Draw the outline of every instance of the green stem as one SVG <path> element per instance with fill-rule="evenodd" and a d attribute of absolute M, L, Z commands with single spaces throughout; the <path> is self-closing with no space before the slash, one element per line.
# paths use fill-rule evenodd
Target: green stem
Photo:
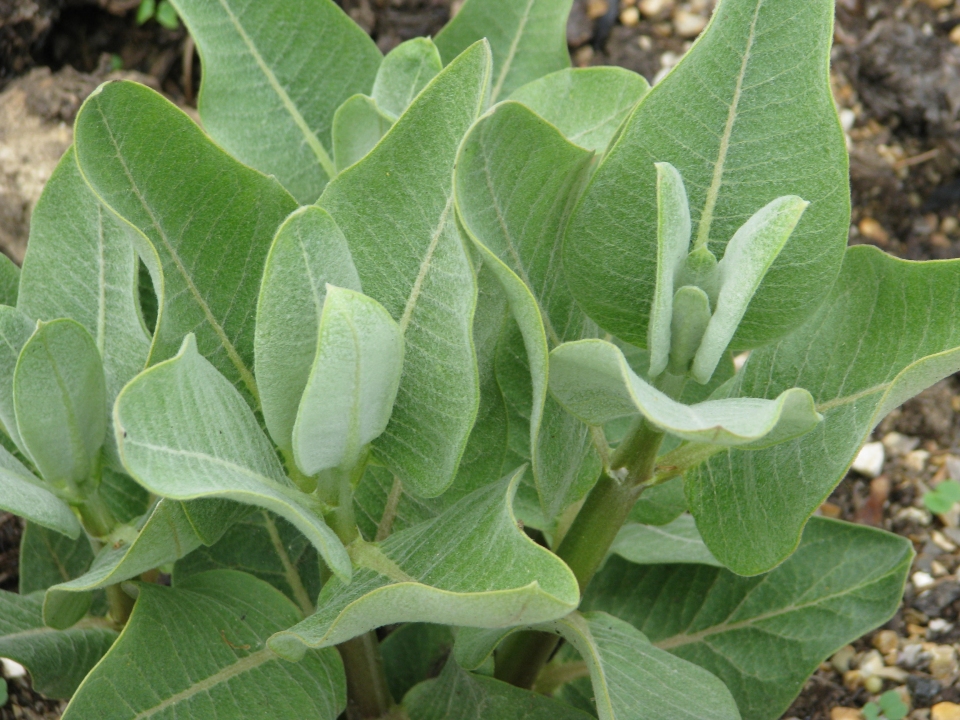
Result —
<path fill-rule="evenodd" d="M 556 554 L 567 563 L 576 578 L 582 594 L 607 555 L 614 540 L 655 467 L 657 454 L 664 434 L 643 419 L 639 419 L 614 453 L 609 471 L 602 474 L 557 549 Z M 558 645 L 560 638 L 550 633 L 526 631 L 514 635 L 506 641 L 496 657 L 495 677 L 519 687 L 530 688 Z"/>
<path fill-rule="evenodd" d="M 105 592 L 108 604 L 110 617 L 114 624 L 119 627 L 123 627 L 129 618 L 135 602 L 134 598 L 130 597 L 121 587 L 119 583 L 106 587 Z"/>
<path fill-rule="evenodd" d="M 356 637 L 337 646 L 342 658 L 347 679 L 348 701 L 348 717 L 352 720 L 365 720 L 369 718 L 379 718 L 387 714 L 396 705 L 388 687 L 378 640 L 375 631 L 370 631 L 363 635 Z"/>
<path fill-rule="evenodd" d="M 98 490 L 95 490 L 77 506 L 83 526 L 89 534 L 96 538 L 101 539 L 107 537 L 117 525 L 117 521 L 105 503 Z"/>

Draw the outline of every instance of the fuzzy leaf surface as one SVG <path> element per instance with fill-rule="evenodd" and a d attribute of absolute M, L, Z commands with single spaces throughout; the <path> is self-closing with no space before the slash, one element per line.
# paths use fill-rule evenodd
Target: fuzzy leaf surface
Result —
<path fill-rule="evenodd" d="M 397 46 L 386 55 L 377 72 L 371 95 L 381 109 L 394 119 L 400 116 L 412 102 L 419 92 L 442 70 L 443 66 L 438 49 L 430 38 L 418 37 L 402 43 Z"/>
<path fill-rule="evenodd" d="M 670 162 L 684 178 L 690 199 L 695 245 L 702 240 L 719 259 L 736 230 L 755 212 L 777 197 L 794 194 L 812 203 L 753 298 L 734 339 L 735 348 L 754 347 L 783 336 L 802 323 L 823 299 L 823 291 L 835 280 L 847 241 L 849 221 L 849 190 L 845 141 L 832 100 L 828 72 L 834 11 L 833 0 L 766 2 L 762 0 L 721 0 L 707 29 L 673 70 L 642 99 L 593 176 L 571 219 L 564 245 L 564 261 L 572 291 L 585 311 L 605 330 L 633 344 L 645 346 L 656 271 L 656 162 Z"/>
<path fill-rule="evenodd" d="M 193 335 L 186 338 L 178 356 L 148 369 L 127 386 L 118 398 L 114 413 L 121 458 L 133 477 L 157 495 L 179 500 L 222 498 L 271 510 L 286 518 L 308 537 L 334 571 L 349 581 L 351 564 L 342 543 L 320 517 L 315 497 L 300 492 L 284 474 L 274 449 L 240 394 L 197 350 Z"/>
<path fill-rule="evenodd" d="M 0 656 L 11 659 L 23 665 L 30 673 L 33 688 L 45 696 L 51 698 L 69 698 L 87 674 L 106 652 L 117 637 L 117 632 L 100 621 L 91 619 L 68 630 L 55 630 L 44 626 L 42 614 L 42 593 L 22 595 L 0 590 Z"/>
<path fill-rule="evenodd" d="M 174 6 L 195 39 L 202 58 L 203 78 L 197 104 L 205 128 L 222 147 L 246 164 L 277 178 L 301 204 L 314 202 L 335 172 L 332 160 L 331 128 L 335 111 L 347 98 L 358 93 L 369 93 L 382 56 L 369 36 L 331 0 L 297 0 L 270 4 L 255 0 L 173 0 Z"/>
<path fill-rule="evenodd" d="M 506 97 L 515 89 L 546 74 L 569 67 L 570 60 L 566 39 L 566 23 L 573 0 L 468 0 L 453 19 L 438 34 L 434 40 L 444 62 L 449 63 L 475 42 L 485 37 L 490 44 L 493 60 L 493 75 L 491 88 L 491 101 L 495 102 Z"/>
<path fill-rule="evenodd" d="M 0 252 L 0 304 L 11 306 L 15 306 L 17 302 L 20 273 L 20 268 L 8 257 Z"/>
<path fill-rule="evenodd" d="M 5 449 L 0 446 L 0 509 L 21 516 L 28 520 L 72 538 L 78 538 L 81 532 L 80 523 L 68 505 L 53 493 L 17 459 Z"/>
<path fill-rule="evenodd" d="M 741 577 L 723 568 L 686 565 L 636 565 L 612 556 L 585 592 L 584 609 L 605 611 L 629 622 L 648 636 L 655 645 L 704 668 L 718 676 L 734 694 L 744 720 L 776 720 L 785 711 L 815 668 L 839 648 L 890 618 L 898 606 L 914 552 L 908 540 L 881 531 L 822 518 L 811 519 L 798 550 L 779 567 L 763 576 Z"/>
<path fill-rule="evenodd" d="M 386 431 L 373 444 L 374 454 L 412 490 L 424 496 L 437 496 L 452 482 L 478 409 L 478 377 L 470 328 L 476 300 L 475 273 L 459 235 L 453 205 L 452 171 L 460 141 L 485 104 L 489 86 L 490 56 L 487 44 L 481 41 L 465 52 L 433 79 L 373 151 L 330 183 L 319 200 L 346 236 L 363 288 L 397 320 L 404 337 L 405 362 L 394 412 Z"/>
<path fill-rule="evenodd" d="M 640 74 L 618 67 L 589 67 L 585 68 L 568 68 L 551 73 L 518 88 L 508 97 L 527 106 L 559 129 L 569 141 L 587 149 L 602 153 L 636 103 L 649 91 L 649 84 Z"/>
<path fill-rule="evenodd" d="M 740 574 L 764 573 L 787 557 L 798 544 L 805 521 L 840 481 L 874 426 L 889 412 L 925 388 L 960 370 L 960 330 L 954 298 L 960 297 L 960 262 L 907 262 L 890 257 L 872 247 L 849 248 L 839 280 L 815 315 L 801 328 L 777 344 L 752 353 L 731 395 L 770 398 L 793 386 L 810 390 L 824 421 L 805 436 L 763 450 L 726 450 L 688 473 L 684 481 L 688 504 L 706 544 L 721 563 Z"/>
<path fill-rule="evenodd" d="M 299 620 L 300 614 L 295 605 L 276 589 L 261 580 L 237 571 L 219 570 L 195 576 L 173 588 L 141 583 L 138 601 L 121 637 L 94 671 L 83 682 L 64 714 L 65 720 L 96 717 L 105 720 L 130 720 L 152 716 L 204 720 L 213 716 L 227 720 L 249 720 L 266 717 L 305 717 L 334 720 L 346 706 L 346 685 L 340 656 L 333 649 L 309 652 L 299 664 L 286 663 L 263 644 L 270 634 Z"/>
<path fill-rule="evenodd" d="M 270 647 L 287 657 L 296 658 L 306 647 L 328 647 L 383 625 L 400 622 L 428 622 L 475 627 L 504 627 L 554 619 L 571 611 L 577 605 L 579 594 L 574 576 L 562 561 L 526 536 L 517 526 L 511 505 L 522 470 L 511 477 L 481 488 L 453 505 L 438 517 L 392 535 L 380 544 L 362 543 L 352 546 L 352 555 L 359 568 L 349 586 L 335 579 L 324 586 L 317 604 L 319 611 L 296 626 L 271 638 Z"/>
<path fill-rule="evenodd" d="M 628 522 L 622 527 L 612 545 L 610 551 L 634 563 L 641 564 L 675 564 L 682 563 L 721 566 L 704 544 L 692 516 L 683 513 L 674 520 L 661 526 L 646 525 L 632 522 Z"/>
<path fill-rule="evenodd" d="M 0 305 L 0 424 L 6 434 L 22 454 L 27 455 L 17 427 L 16 416 L 13 393 L 14 375 L 18 358 L 22 349 L 36 329 L 36 322 L 21 311 L 12 306 Z"/>
<path fill-rule="evenodd" d="M 228 379 L 257 401 L 257 390 L 252 371 L 254 348 L 254 323 L 258 284 L 273 236 L 285 217 L 297 207 L 295 200 L 273 179 L 240 164 L 211 141 L 188 116 L 154 91 L 129 81 L 107 83 L 86 100 L 76 120 L 75 143 L 80 171 L 102 201 L 143 234 L 138 251 L 150 271 L 160 302 L 156 333 L 149 360 L 151 364 L 175 355 L 186 333 L 196 333 L 198 347 Z"/>
<path fill-rule="evenodd" d="M 94 553 L 89 540 L 85 535 L 72 539 L 31 522 L 27 522 L 21 539 L 19 559 L 19 591 L 21 595 L 28 595 L 80 576 L 86 572 L 94 558 Z"/>
<path fill-rule="evenodd" d="M 367 155 L 393 125 L 395 119 L 381 110 L 374 98 L 359 94 L 351 97 L 338 108 L 333 120 L 332 137 L 333 153 L 337 172 L 341 172 Z"/>

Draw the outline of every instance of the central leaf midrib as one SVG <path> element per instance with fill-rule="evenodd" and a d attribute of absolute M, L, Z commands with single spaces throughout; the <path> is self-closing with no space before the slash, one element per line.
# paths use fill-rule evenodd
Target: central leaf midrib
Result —
<path fill-rule="evenodd" d="M 401 334 L 405 336 L 407 328 L 422 291 L 422 286 L 429 271 L 435 253 L 447 222 L 447 218 L 453 201 L 453 195 L 452 190 L 447 196 L 446 204 L 440 216 L 438 224 L 434 231 L 412 287 L 399 322 Z"/>
<path fill-rule="evenodd" d="M 273 90 L 303 135 L 308 145 L 314 153 L 327 176 L 332 179 L 337 174 L 334 164 L 326 150 L 311 129 L 284 88 L 280 83 L 235 15 L 224 0 L 218 0 L 231 22 Z"/>
<path fill-rule="evenodd" d="M 515 36 L 512 40 L 497 80 L 492 91 L 491 96 L 495 103 L 498 99 L 503 85 L 517 51 L 519 42 L 529 18 L 532 7 L 537 0 L 528 0 L 526 7 L 521 15 Z"/>

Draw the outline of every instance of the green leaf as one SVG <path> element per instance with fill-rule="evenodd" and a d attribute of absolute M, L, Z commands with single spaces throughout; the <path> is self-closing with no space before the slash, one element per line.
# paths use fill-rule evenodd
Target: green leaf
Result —
<path fill-rule="evenodd" d="M 179 26 L 179 20 L 176 11 L 169 0 L 161 0 L 156 9 L 156 19 L 159 24 L 170 30 L 176 30 Z"/>
<path fill-rule="evenodd" d="M 228 569 L 245 572 L 270 583 L 292 600 L 307 614 L 313 613 L 313 602 L 320 590 L 319 561 L 313 546 L 296 528 L 281 518 L 264 510 L 252 514 L 231 527 L 217 543 L 209 547 L 201 547 L 178 560 L 173 571 L 173 584 L 177 586 L 188 578 L 210 570 Z"/>
<path fill-rule="evenodd" d="M 328 283 L 340 287 L 360 291 L 360 283 L 344 237 L 330 216 L 319 207 L 304 207 L 290 215 L 278 229 L 265 265 L 258 302 L 254 342 L 256 378 L 260 391 L 264 420 L 274 442 L 288 454 L 292 451 L 292 432 L 300 402 L 317 352 L 317 336 Z"/>
<path fill-rule="evenodd" d="M 347 469 L 355 466 L 364 447 L 382 434 L 390 419 L 403 366 L 403 338 L 400 328 L 383 306 L 361 293 L 328 285 L 319 327 L 316 356 L 302 397 L 293 431 L 293 452 L 299 469 L 310 477 L 323 470 L 339 467 Z"/>
<path fill-rule="evenodd" d="M 55 495 L 18 460 L 4 448 L 0 448 L 0 509 L 21 516 L 32 522 L 72 538 L 78 538 L 81 532 L 80 523 L 68 505 Z"/>
<path fill-rule="evenodd" d="M 124 473 L 116 472 L 105 466 L 101 473 L 101 479 L 98 491 L 108 510 L 119 523 L 130 523 L 146 513 L 150 509 L 151 501 L 149 492 Z M 110 441 L 115 443 L 115 436 Z"/>
<path fill-rule="evenodd" d="M 923 502 L 932 512 L 940 514 L 948 512 L 954 503 L 960 502 L 960 482 L 953 480 L 946 480 L 939 483 L 931 492 L 925 493 L 922 497 Z"/>
<path fill-rule="evenodd" d="M 351 97 L 338 108 L 334 116 L 332 128 L 332 144 L 335 161 L 336 171 L 341 172 L 366 156 L 394 124 L 395 119 L 383 112 L 378 105 L 376 100 L 365 95 L 358 94 Z"/>
<path fill-rule="evenodd" d="M 439 678 L 422 683 L 413 688 L 403 701 L 403 707 L 411 720 L 537 720 L 589 720 L 590 716 L 553 699 L 527 690 L 523 690 L 491 678 L 465 672 L 452 659 L 446 663 Z"/>
<path fill-rule="evenodd" d="M 117 633 L 102 620 L 91 618 L 68 630 L 60 631 L 45 627 L 42 616 L 42 594 L 20 595 L 0 590 L 0 656 L 9 658 L 23 665 L 30 673 L 33 688 L 45 696 L 52 698 L 69 698 L 87 674 L 106 652 L 117 637 Z"/>
<path fill-rule="evenodd" d="M 556 129 L 518 102 L 504 102 L 478 121 L 461 146 L 455 176 L 457 210 L 467 232 L 481 251 L 502 283 L 520 327 L 532 377 L 532 398 L 525 386 L 517 399 L 531 404 L 528 416 L 534 473 L 545 515 L 550 518 L 586 493 L 599 474 L 600 464 L 592 450 L 589 428 L 569 416 L 544 394 L 547 385 L 546 340 L 552 346 L 593 331 L 566 288 L 559 262 L 559 247 L 570 204 L 579 186 L 592 153 L 568 142 Z"/>
<path fill-rule="evenodd" d="M 0 305 L 0 426 L 21 453 L 27 454 L 17 428 L 15 407 L 13 393 L 13 379 L 18 358 L 22 349 L 36 329 L 36 322 L 14 307 Z"/>
<path fill-rule="evenodd" d="M 686 563 L 720 566 L 702 541 L 692 516 L 683 514 L 674 520 L 661 526 L 655 526 L 629 522 L 622 527 L 612 545 L 610 551 L 634 563 L 641 564 L 663 564 Z"/>
<path fill-rule="evenodd" d="M 397 475 L 409 489 L 426 496 L 437 496 L 452 482 L 478 409 L 478 380 L 471 330 L 476 295 L 474 271 L 460 239 L 453 207 L 452 172 L 459 143 L 487 100 L 491 56 L 486 43 L 478 43 L 450 64 L 423 91 L 373 151 L 330 183 L 318 203 L 332 215 L 346 237 L 364 289 L 398 321 L 404 336 L 405 366 L 395 407 L 388 429 L 373 444 L 375 455 Z"/>
<path fill-rule="evenodd" d="M 28 595 L 34 592 L 45 590 L 51 586 L 68 581 L 82 575 L 86 572 L 94 558 L 94 553 L 89 540 L 85 535 L 72 539 L 31 522 L 27 522 L 22 535 L 19 558 L 19 591 L 21 595 Z"/>
<path fill-rule="evenodd" d="M 174 499 L 223 498 L 268 509 L 286 518 L 310 539 L 333 571 L 348 581 L 351 573 L 349 557 L 337 537 L 321 518 L 317 498 L 298 491 L 284 473 L 274 450 L 240 393 L 197 351 L 194 336 L 188 335 L 178 356 L 145 370 L 119 394 L 114 413 L 122 461 L 133 477 L 153 493 Z"/>
<path fill-rule="evenodd" d="M 21 350 L 13 377 L 13 395 L 18 430 L 25 449 L 45 480 L 70 495 L 92 478 L 98 467 L 107 427 L 107 403 L 104 370 L 95 342 L 87 330 L 74 320 L 62 319 L 38 324 L 37 329 Z"/>
<path fill-rule="evenodd" d="M 890 618 L 898 606 L 913 554 L 910 541 L 878 530 L 815 517 L 808 523 L 800 548 L 779 567 L 766 575 L 744 578 L 722 568 L 685 565 L 634 565 L 612 556 L 585 593 L 583 608 L 610 612 L 645 632 L 654 644 L 715 673 L 732 690 L 745 720 L 776 720 L 790 704 L 810 674 L 837 649 Z"/>
<path fill-rule="evenodd" d="M 140 2 L 136 16 L 136 21 L 138 25 L 143 25 L 153 17 L 156 10 L 156 0 L 140 0 Z"/>
<path fill-rule="evenodd" d="M 158 93 L 129 81 L 105 84 L 87 99 L 76 119 L 75 137 L 77 157 L 82 174 L 103 202 L 142 233 L 138 250 L 151 272 L 161 302 L 150 360 L 151 364 L 175 354 L 187 332 L 196 332 L 199 349 L 233 382 L 258 399 L 252 371 L 257 282 L 275 230 L 297 205 L 275 180 L 243 166 L 215 145 L 187 116 Z"/>
<path fill-rule="evenodd" d="M 705 246 L 719 258 L 738 227 L 771 200 L 790 194 L 812 202 L 751 302 L 732 344 L 737 348 L 755 347 L 785 335 L 811 315 L 837 276 L 849 229 L 849 188 L 845 143 L 831 95 L 828 73 L 834 11 L 832 0 L 765 2 L 761 0 L 721 0 L 710 24 L 677 66 L 643 98 L 628 120 L 591 180 L 571 219 L 564 245 L 564 263 L 572 291 L 586 312 L 605 330 L 633 344 L 645 346 L 656 272 L 656 162 L 669 162 L 680 171 L 689 191 L 696 246 Z"/>
<path fill-rule="evenodd" d="M 64 155 L 47 183 L 31 217 L 30 238 L 24 260 L 18 308 L 31 318 L 42 321 L 69 318 L 81 324 L 94 339 L 103 363 L 109 408 L 122 387 L 146 365 L 151 343 L 138 310 L 137 285 L 138 260 L 135 251 L 136 231 L 118 218 L 96 198 L 80 174 L 74 151 L 71 147 Z M 119 467 L 111 434 L 108 448 L 114 466 Z"/>
<path fill-rule="evenodd" d="M 727 687 L 713 674 L 694 664 L 655 647 L 645 635 L 626 622 L 602 612 L 583 613 L 575 612 L 562 619 L 541 628 L 559 633 L 577 649 L 589 668 L 599 720 L 658 720 L 662 718 L 697 720 L 741 720 L 736 704 Z"/>
<path fill-rule="evenodd" d="M 659 526 L 666 525 L 674 520 L 687 510 L 686 502 L 683 489 L 683 479 L 679 477 L 647 489 L 643 492 L 631 511 L 629 518 L 632 522 L 648 525 Z"/>
<path fill-rule="evenodd" d="M 384 667 L 391 694 L 395 698 L 403 698 L 414 685 L 435 675 L 453 647 L 454 637 L 452 629 L 448 626 L 423 623 L 408 623 L 390 633 L 380 644 Z"/>
<path fill-rule="evenodd" d="M 443 66 L 438 49 L 430 38 L 418 37 L 400 44 L 385 56 L 376 76 L 371 93 L 372 97 L 383 111 L 395 119 L 401 115 L 425 86 L 442 70 Z"/>
<path fill-rule="evenodd" d="M 555 126 L 572 142 L 589 150 L 603 152 L 630 111 L 649 90 L 648 82 L 640 74 L 618 67 L 591 67 L 587 68 L 569 68 L 557 71 L 519 87 L 508 98 L 524 104 Z"/>
<path fill-rule="evenodd" d="M 485 37 L 490 44 L 493 61 L 491 100 L 495 102 L 507 96 L 515 89 L 546 74 L 569 67 L 570 60 L 566 39 L 566 23 L 573 0 L 468 0 L 453 19 L 440 31 L 435 40 L 444 63 L 449 63 L 475 42 Z"/>
<path fill-rule="evenodd" d="M 579 594 L 574 576 L 564 563 L 549 551 L 535 543 L 518 528 L 510 506 L 522 471 L 507 479 L 487 486 L 465 497 L 436 518 L 393 534 L 380 544 L 360 542 L 351 546 L 353 561 L 360 566 L 348 587 L 335 578 L 324 586 L 317 604 L 319 611 L 291 629 L 273 636 L 269 645 L 285 657 L 296 658 L 308 647 L 325 647 L 339 643 L 377 627 L 398 622 L 427 622 L 489 628 L 541 622 L 565 615 L 577 605 Z"/>
<path fill-rule="evenodd" d="M 9 257 L 0 252 L 0 305 L 15 306 L 17 302 L 20 270 Z"/>
<path fill-rule="evenodd" d="M 808 391 L 797 388 L 784 390 L 775 401 L 746 397 L 706 401 L 688 406 L 675 401 L 644 381 L 629 367 L 621 350 L 611 343 L 600 340 L 585 340 L 560 346 L 551 353 L 550 391 L 569 411 L 590 425 L 602 425 L 618 417 L 640 414 L 665 431 L 685 440 L 728 446 L 744 444 L 771 445 L 808 432 L 822 420 Z"/>
<path fill-rule="evenodd" d="M 912 263 L 892 258 L 871 247 L 854 247 L 848 251 L 840 277 L 816 314 L 803 327 L 775 345 L 752 352 L 731 395 L 773 398 L 789 387 L 809 388 L 824 421 L 807 435 L 776 447 L 752 451 L 731 449 L 718 454 L 687 474 L 684 481 L 688 504 L 706 544 L 717 559 L 739 574 L 753 574 L 769 570 L 789 555 L 798 544 L 804 523 L 842 478 L 872 429 L 886 414 L 923 389 L 960 370 L 960 325 L 952 297 L 960 292 L 960 262 Z"/>
<path fill-rule="evenodd" d="M 369 93 L 382 57 L 374 42 L 331 0 L 291 0 L 281 3 L 249 2 L 245 0 L 173 0 L 173 4 L 195 40 L 202 58 L 203 78 L 197 106 L 205 128 L 223 148 L 245 163 L 278 179 L 300 203 L 313 203 L 336 172 L 331 157 L 331 128 L 335 111 L 347 98 L 358 93 Z"/>
<path fill-rule="evenodd" d="M 121 637 L 94 671 L 85 679 L 62 717 L 66 720 L 86 719 L 123 720 L 159 715 L 198 720 L 214 716 L 227 720 L 268 717 L 314 718 L 333 720 L 346 708 L 346 686 L 341 660 L 334 649 L 309 652 L 299 664 L 284 662 L 263 644 L 269 635 L 296 622 L 300 612 L 279 590 L 252 576 L 229 570 L 219 570 L 192 577 L 175 589 L 146 583 L 140 584 L 138 601 Z"/>
<path fill-rule="evenodd" d="M 403 491 L 402 485 L 387 468 L 370 464 L 354 492 L 354 503 L 357 515 L 357 523 L 364 538 L 372 541 L 376 538 L 385 510 L 391 503 L 391 495 L 395 492 L 399 493 L 389 525 L 391 530 L 395 532 L 408 528 L 435 517 L 444 510 L 444 497 L 425 499 Z"/>

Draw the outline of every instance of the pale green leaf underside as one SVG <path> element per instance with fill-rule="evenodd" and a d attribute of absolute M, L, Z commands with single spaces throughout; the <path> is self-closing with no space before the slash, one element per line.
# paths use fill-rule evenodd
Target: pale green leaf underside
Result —
<path fill-rule="evenodd" d="M 772 2 L 765 0 L 721 0 L 711 22 L 679 64 L 640 101 L 594 175 L 571 219 L 564 247 L 564 264 L 572 291 L 587 313 L 605 330 L 634 344 L 645 345 L 656 276 L 656 162 L 669 162 L 681 172 L 689 193 L 695 245 L 706 245 L 719 259 L 736 230 L 758 209 L 777 197 L 794 194 L 812 203 L 754 297 L 733 342 L 736 348 L 755 347 L 781 337 L 804 321 L 835 280 L 847 241 L 849 221 L 849 190 L 845 142 L 833 102 L 828 75 L 834 1 Z"/>
<path fill-rule="evenodd" d="M 544 627 L 560 634 L 575 647 L 589 668 L 599 720 L 660 720 L 664 718 L 679 720 L 740 720 L 740 714 L 730 692 L 720 679 L 702 668 L 655 647 L 646 636 L 626 622 L 602 612 L 574 613 Z"/>
<path fill-rule="evenodd" d="M 104 85 L 86 100 L 76 120 L 75 143 L 80 171 L 102 201 L 142 233 L 138 250 L 154 277 L 160 306 L 150 363 L 174 356 L 187 332 L 195 332 L 199 349 L 234 384 L 244 389 L 257 405 L 257 390 L 253 375 L 254 327 L 258 283 L 274 233 L 287 215 L 298 206 L 277 181 L 239 163 L 211 141 L 188 116 L 153 90 L 130 82 L 113 82 Z"/>
<path fill-rule="evenodd" d="M 278 229 L 265 263 L 258 301 L 254 340 L 255 370 L 266 428 L 277 445 L 289 452 L 292 447 L 292 432 L 300 402 L 316 355 L 317 333 L 323 308 L 327 283 L 340 287 L 360 291 L 360 282 L 344 237 L 330 216 L 319 207 L 307 206 L 292 213 Z"/>
<path fill-rule="evenodd" d="M 779 567 L 766 575 L 744 578 L 722 568 L 685 565 L 636 565 L 613 556 L 588 589 L 583 602 L 584 609 L 605 611 L 633 624 L 657 645 L 716 674 L 732 691 L 745 720 L 774 720 L 779 719 L 815 668 L 841 646 L 886 621 L 897 608 L 913 554 L 908 540 L 869 528 L 814 517 L 807 526 L 799 549 Z"/>
<path fill-rule="evenodd" d="M 153 493 L 174 499 L 223 498 L 268 509 L 286 518 L 312 541 L 333 571 L 349 580 L 351 568 L 345 549 L 331 529 L 321 520 L 315 498 L 297 490 L 284 474 L 274 450 L 242 396 L 214 367 L 197 352 L 195 340 L 189 335 L 178 356 L 150 368 L 129 384 L 119 396 L 113 413 L 122 459 L 130 474 Z"/>
<path fill-rule="evenodd" d="M 562 703 L 531 691 L 523 690 L 491 678 L 464 672 L 451 657 L 438 678 L 416 685 L 403 699 L 403 708 L 411 720 L 588 720 L 590 715 Z"/>
<path fill-rule="evenodd" d="M 20 311 L 12 306 L 0 305 L 0 424 L 5 433 L 22 453 L 26 453 L 17 428 L 13 394 L 13 376 L 21 350 L 36 329 L 36 322 Z"/>
<path fill-rule="evenodd" d="M 346 706 L 346 687 L 342 664 L 334 649 L 309 652 L 299 664 L 287 663 L 263 645 L 270 634 L 297 621 L 300 615 L 293 603 L 268 584 L 247 574 L 221 569 L 195 576 L 172 588 L 142 583 L 138 601 L 121 637 L 96 669 L 85 679 L 64 714 L 64 720 L 142 720 L 158 718 L 242 720 L 257 717 L 311 718 L 334 720 Z"/>
<path fill-rule="evenodd" d="M 380 109 L 375 99 L 365 95 L 358 94 L 351 97 L 338 108 L 334 116 L 332 134 L 333 153 L 337 172 L 341 172 L 366 156 L 394 124 L 395 120 Z"/>
<path fill-rule="evenodd" d="M 730 450 L 713 457 L 685 477 L 686 496 L 705 543 L 724 565 L 744 575 L 765 572 L 788 556 L 799 541 L 804 522 L 839 482 L 873 427 L 891 410 L 933 383 L 960 370 L 960 325 L 957 308 L 960 297 L 960 261 L 919 263 L 894 259 L 869 246 L 849 248 L 840 277 L 818 312 L 800 329 L 776 345 L 753 352 L 732 394 L 771 398 L 792 387 L 808 388 L 825 420 L 805 436 L 772 448 L 754 451 Z"/>
<path fill-rule="evenodd" d="M 358 292 L 328 285 L 319 327 L 316 356 L 302 397 L 293 431 L 293 451 L 299 470 L 309 476 L 336 467 L 352 468 L 359 458 L 361 449 L 381 434 L 389 422 L 403 367 L 403 338 L 399 326 L 382 306 L 374 300 Z"/>
<path fill-rule="evenodd" d="M 30 673 L 33 688 L 49 698 L 69 698 L 87 674 L 107 651 L 117 636 L 116 632 L 101 622 L 92 619 L 68 630 L 58 631 L 44 626 L 42 615 L 42 594 L 20 595 L 0 590 L 0 657 L 9 658 L 25 666 Z"/>
<path fill-rule="evenodd" d="M 566 22 L 573 0 L 468 0 L 453 19 L 438 34 L 435 41 L 444 62 L 449 63 L 469 46 L 485 37 L 490 44 L 493 60 L 493 73 L 491 99 L 494 103 L 507 96 L 515 89 L 544 75 L 571 66 L 566 40 Z"/>
<path fill-rule="evenodd" d="M 73 539 L 29 521 L 25 525 L 20 545 L 19 564 L 19 594 L 24 595 L 45 590 L 51 586 L 70 580 L 84 574 L 95 556 L 89 539 L 85 534 Z"/>
<path fill-rule="evenodd" d="M 9 257 L 0 252 L 0 305 L 14 306 L 17 302 L 20 270 Z"/>
<path fill-rule="evenodd" d="M 174 0 L 174 5 L 197 43 L 203 63 L 203 78 L 197 106 L 205 128 L 217 142 L 241 161 L 277 178 L 300 203 L 314 203 L 329 179 L 336 174 L 332 160 L 331 127 L 335 111 L 351 95 L 370 92 L 382 56 L 369 36 L 331 0 L 287 0 L 281 3 L 266 3 L 259 0 Z"/>
<path fill-rule="evenodd" d="M 61 319 L 38 324 L 37 329 L 21 350 L 13 377 L 13 395 L 18 431 L 25 450 L 44 480 L 72 494 L 77 485 L 88 481 L 96 471 L 107 428 L 107 402 L 104 369 L 94 340 L 83 326 L 71 319 Z"/>
<path fill-rule="evenodd" d="M 648 82 L 640 74 L 618 67 L 590 67 L 586 68 L 568 68 L 551 73 L 518 88 L 508 98 L 522 103 L 555 126 L 572 142 L 587 149 L 602 153 L 630 111 L 649 90 Z"/>
<path fill-rule="evenodd" d="M 474 271 L 460 237 L 453 207 L 452 172 L 460 141 L 483 107 L 489 86 L 490 56 L 487 44 L 478 43 L 465 52 L 431 81 L 371 153 L 339 175 L 327 187 L 318 204 L 329 212 L 345 235 L 365 291 L 385 307 L 404 333 L 405 363 L 394 411 L 388 429 L 373 443 L 374 454 L 402 480 L 406 488 L 425 496 L 437 496 L 452 482 L 478 408 L 478 378 L 471 332 L 476 295 Z"/>
<path fill-rule="evenodd" d="M 81 526 L 69 506 L 50 491 L 29 470 L 4 448 L 0 447 L 0 508 L 50 529 L 75 539 L 81 534 Z"/>
<path fill-rule="evenodd" d="M 692 405 L 684 405 L 673 400 L 640 378 L 629 366 L 619 348 L 603 340 L 586 340 L 562 345 L 550 354 L 550 389 L 554 396 L 572 413 L 590 425 L 602 425 L 618 417 L 641 414 L 656 426 L 673 435 L 689 441 L 731 446 L 752 443 L 772 444 L 806 433 L 821 421 L 809 392 L 799 388 L 786 389 L 776 400 L 745 398 L 710 400 Z"/>
<path fill-rule="evenodd" d="M 683 514 L 674 520 L 664 525 L 658 526 L 628 523 L 622 527 L 612 545 L 610 551 L 634 563 L 641 564 L 675 564 L 682 563 L 721 566 L 704 544 L 697 530 L 693 516 Z"/>
<path fill-rule="evenodd" d="M 379 626 L 400 622 L 428 622 L 464 626 L 496 628 L 549 620 L 565 615 L 577 605 L 579 593 L 574 576 L 562 561 L 526 536 L 517 526 L 511 505 L 522 470 L 508 479 L 486 486 L 463 498 L 437 517 L 394 534 L 379 544 L 361 543 L 352 547 L 354 560 L 360 566 L 348 587 L 336 579 L 325 585 L 318 601 L 319 611 L 296 626 L 271 638 L 270 647 L 287 657 L 295 658 L 307 647 L 331 646 Z"/>
<path fill-rule="evenodd" d="M 370 94 L 382 110 L 394 119 L 402 114 L 421 90 L 442 70 L 443 65 L 437 48 L 429 38 L 419 37 L 401 43 L 387 54 L 379 68 Z"/>

